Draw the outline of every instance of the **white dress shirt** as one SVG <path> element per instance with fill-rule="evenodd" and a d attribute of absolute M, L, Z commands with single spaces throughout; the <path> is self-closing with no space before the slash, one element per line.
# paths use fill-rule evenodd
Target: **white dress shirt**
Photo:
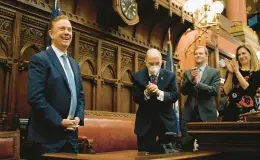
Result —
<path fill-rule="evenodd" d="M 66 75 L 68 82 L 69 80 L 68 81 L 67 71 L 65 69 L 63 60 L 62 55 L 65 54 L 67 55 L 67 52 L 65 53 L 61 51 L 56 47 L 53 45 L 50 46 L 53 48 L 53 49 L 55 53 L 61 64 Z M 69 61 L 67 57 L 66 61 L 67 59 L 67 63 L 69 64 L 70 71 L 72 72 L 73 79 L 74 78 L 74 74 Z"/>

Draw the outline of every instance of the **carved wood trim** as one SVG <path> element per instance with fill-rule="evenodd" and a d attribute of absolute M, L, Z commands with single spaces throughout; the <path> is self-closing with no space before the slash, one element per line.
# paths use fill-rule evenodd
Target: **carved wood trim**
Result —
<path fill-rule="evenodd" d="M 100 36 L 101 35 L 97 32 L 100 32 L 106 35 L 103 36 L 107 36 L 108 35 L 120 39 L 116 41 L 112 41 L 116 44 L 118 44 L 123 41 L 125 43 L 120 43 L 121 46 L 124 46 L 130 48 L 134 50 L 138 50 L 141 52 L 146 52 L 147 49 L 151 47 L 151 44 L 135 39 L 135 37 L 130 37 L 125 35 L 125 34 L 115 30 L 114 29 L 104 30 L 104 27 L 94 22 L 92 22 L 77 15 L 63 11 L 62 10 L 62 14 L 67 15 L 71 21 L 76 23 L 76 26 L 73 28 L 81 32 L 86 32 L 86 28 L 84 27 L 87 27 L 88 31 L 92 29 Z M 17 0 L 22 4 L 31 6 L 37 8 L 37 9 L 45 11 L 49 13 L 51 12 L 50 5 L 45 2 L 41 0 Z M 21 8 L 15 8 L 18 9 L 24 12 L 29 12 L 25 10 L 27 8 L 24 6 L 18 6 Z M 163 48 L 158 49 L 165 54 Z M 92 32 L 88 32 L 91 34 L 96 33 Z M 45 20 L 47 20 L 47 17 L 44 17 Z M 80 28 L 84 28 L 85 29 L 80 29 Z M 132 46 L 132 45 L 136 45 L 137 46 Z M 131 45 L 128 44 L 130 43 Z"/>
<path fill-rule="evenodd" d="M 45 1 L 40 0 L 16 0 L 19 2 L 32 6 L 39 9 L 43 10 L 47 12 L 51 12 L 51 5 L 47 4 Z"/>
<path fill-rule="evenodd" d="M 101 111 L 97 111 L 85 110 L 85 116 L 99 116 L 104 117 L 119 118 L 126 118 L 135 119 L 136 115 L 136 114 L 127 113 L 113 112 Z"/>
<path fill-rule="evenodd" d="M 85 58 L 85 59 L 81 61 L 80 62 L 79 67 L 80 65 L 80 69 L 84 63 L 85 62 L 86 62 L 90 65 L 90 69 L 93 74 L 91 76 L 97 75 L 96 74 L 95 68 L 93 64 L 93 63 L 90 58 L 86 57 Z M 80 73 L 83 74 L 85 73 Z"/>
<path fill-rule="evenodd" d="M 5 58 L 9 56 L 9 52 L 11 51 L 9 50 L 9 45 L 7 43 L 4 38 L 1 37 L 1 35 L 0 35 L 0 42 L 2 42 L 4 46 L 1 48 L 6 49 L 5 53 L 6 52 Z M 0 29 L 1 29 L 1 24 L 0 24 Z M 0 46 L 1 47 L 1 46 Z M 4 48 L 3 47 L 4 47 Z"/>
<path fill-rule="evenodd" d="M 191 122 L 187 124 L 190 131 L 188 132 L 193 133 L 199 132 L 208 133 L 218 133 L 223 132 L 228 133 L 232 133 L 235 131 L 239 131 L 239 133 L 245 132 L 248 133 L 260 133 L 260 129 L 259 131 L 260 126 L 260 122 L 206 122 L 208 123 L 200 122 Z"/>
<path fill-rule="evenodd" d="M 26 43 L 23 47 L 20 52 L 20 55 L 18 56 L 22 57 L 24 53 L 24 51 L 27 51 L 25 50 L 31 47 L 33 47 L 39 52 L 41 52 L 41 50 L 38 46 L 33 43 L 29 42 L 30 43 Z"/>
<path fill-rule="evenodd" d="M 111 69 L 109 70 L 113 72 L 111 73 L 113 76 L 113 78 L 117 78 L 116 77 L 115 67 L 114 64 L 108 63 L 104 65 L 103 65 L 101 69 L 101 75 L 104 79 L 106 77 L 102 76 L 104 75 L 104 72 L 106 68 L 107 68 Z"/>
<path fill-rule="evenodd" d="M 186 20 L 190 22 L 192 22 L 192 14 L 189 13 L 185 11 L 183 13 L 182 6 L 180 6 L 173 1 L 161 0 L 156 0 L 155 4 L 155 8 L 158 9 L 160 5 L 169 10 L 169 16 L 172 16 L 172 13 L 174 13 L 179 16 L 181 17 L 182 16 L 184 20 Z"/>
<path fill-rule="evenodd" d="M 121 75 L 120 79 L 123 83 L 122 78 L 123 78 L 125 74 L 130 73 L 131 77 L 130 77 L 132 81 L 133 79 L 133 77 L 132 68 L 128 67 L 129 68 L 124 68 L 124 70 L 122 70 L 120 75 Z"/>

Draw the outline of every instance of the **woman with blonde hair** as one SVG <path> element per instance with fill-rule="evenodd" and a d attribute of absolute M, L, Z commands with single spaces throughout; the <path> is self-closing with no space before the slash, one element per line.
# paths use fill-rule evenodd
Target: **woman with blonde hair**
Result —
<path fill-rule="evenodd" d="M 243 113 L 249 112 L 255 110 L 254 100 L 254 96 L 256 91 L 259 87 L 260 83 L 258 82 L 260 77 L 259 64 L 256 54 L 252 47 L 248 45 L 244 44 L 239 46 L 236 50 L 236 57 L 231 61 L 225 59 L 225 63 L 227 68 L 227 73 L 225 83 L 223 87 L 225 94 L 229 96 L 229 100 L 223 116 L 223 121 L 239 121 L 240 119 L 239 115 Z"/>

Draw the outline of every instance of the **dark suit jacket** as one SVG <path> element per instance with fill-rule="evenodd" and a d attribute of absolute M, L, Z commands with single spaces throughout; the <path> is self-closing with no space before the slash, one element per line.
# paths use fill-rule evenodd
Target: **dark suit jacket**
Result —
<path fill-rule="evenodd" d="M 176 124 L 175 120 L 176 120 L 175 114 L 173 108 L 173 103 L 177 101 L 178 97 L 176 86 L 175 74 L 166 70 L 162 69 L 161 68 L 157 83 L 159 89 L 164 92 L 164 101 L 159 101 L 156 96 L 151 96 L 149 100 L 146 101 L 144 98 L 144 91 L 150 80 L 147 68 L 135 73 L 133 82 L 132 93 L 135 103 L 140 104 L 136 115 L 135 130 L 135 134 L 139 136 L 143 136 L 148 130 L 150 128 L 152 119 L 159 118 L 164 124 L 167 129 L 171 132 L 176 132 Z"/>
<path fill-rule="evenodd" d="M 50 48 L 31 57 L 28 72 L 27 95 L 29 103 L 32 108 L 31 115 L 28 126 L 28 140 L 39 143 L 54 143 L 60 140 L 65 140 L 69 138 L 77 138 L 77 131 L 65 131 L 61 124 L 62 119 L 66 119 L 68 115 L 70 107 L 71 91 L 70 93 L 68 82 L 65 73 L 59 60 L 52 48 Z M 77 99 L 77 106 L 75 116 L 80 118 L 80 125 L 84 125 L 84 109 L 85 101 L 80 72 L 79 66 L 77 61 L 72 58 L 68 56 L 74 75 L 76 85 Z"/>
<path fill-rule="evenodd" d="M 200 81 L 195 87 L 195 85 L 190 79 L 190 70 L 184 72 L 184 79 L 181 87 L 181 91 L 183 95 L 188 95 L 187 99 L 185 103 L 184 110 L 182 115 L 182 119 L 183 119 L 190 122 L 191 118 L 195 104 L 196 98 L 197 100 L 199 113 L 200 117 L 203 122 L 208 121 L 217 121 L 216 97 L 218 93 L 220 82 L 220 72 L 214 68 L 207 66 L 204 71 Z"/>

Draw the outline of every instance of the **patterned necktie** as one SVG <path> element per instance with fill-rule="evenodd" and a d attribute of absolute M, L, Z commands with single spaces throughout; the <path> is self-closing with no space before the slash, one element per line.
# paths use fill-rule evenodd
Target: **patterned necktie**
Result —
<path fill-rule="evenodd" d="M 75 81 L 73 76 L 73 72 L 70 68 L 68 63 L 67 56 L 68 55 L 64 54 L 62 56 L 64 64 L 64 68 L 65 68 L 67 74 L 67 78 L 68 80 L 69 86 L 71 93 L 71 100 L 70 109 L 68 117 L 68 119 L 74 119 L 77 103 L 77 99 L 76 90 Z"/>
<path fill-rule="evenodd" d="M 153 75 L 149 78 L 151 79 L 151 83 L 156 84 L 157 84 L 156 80 L 156 76 Z"/>

